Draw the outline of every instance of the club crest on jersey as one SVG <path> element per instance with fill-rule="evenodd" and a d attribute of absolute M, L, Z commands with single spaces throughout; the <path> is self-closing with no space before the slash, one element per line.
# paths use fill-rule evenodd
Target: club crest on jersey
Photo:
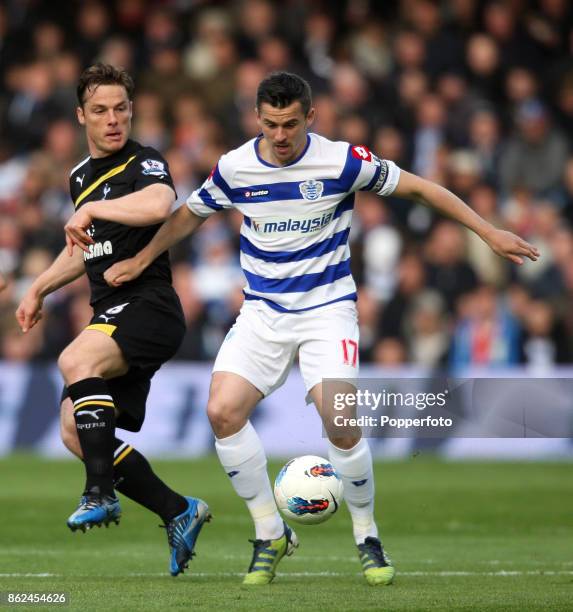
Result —
<path fill-rule="evenodd" d="M 299 189 L 304 199 L 309 200 L 315 200 L 321 197 L 322 193 L 323 193 L 324 185 L 322 181 L 318 181 L 313 179 L 310 179 L 299 184 Z"/>
<path fill-rule="evenodd" d="M 142 172 L 144 175 L 148 175 L 160 177 L 166 176 L 167 174 L 164 163 L 157 160 L 147 159 L 141 163 L 143 168 Z"/>

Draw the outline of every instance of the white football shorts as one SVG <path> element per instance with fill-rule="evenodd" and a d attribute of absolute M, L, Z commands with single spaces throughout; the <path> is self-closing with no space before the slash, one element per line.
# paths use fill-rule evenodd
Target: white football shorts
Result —
<path fill-rule="evenodd" d="M 298 353 L 301 372 L 307 393 L 324 378 L 354 379 L 358 376 L 359 362 L 358 348 L 359 334 L 356 308 L 354 301 L 343 301 L 299 313 L 285 313 L 277 312 L 260 300 L 245 301 L 235 323 L 228 333 L 219 351 L 213 368 L 213 372 L 222 371 L 235 373 L 246 379 L 266 396 L 283 384 Z"/>

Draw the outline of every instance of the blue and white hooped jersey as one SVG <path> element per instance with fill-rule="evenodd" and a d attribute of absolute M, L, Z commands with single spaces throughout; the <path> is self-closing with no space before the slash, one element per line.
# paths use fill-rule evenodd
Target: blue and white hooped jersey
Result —
<path fill-rule="evenodd" d="M 203 185 L 189 196 L 187 205 L 194 214 L 205 217 L 225 208 L 237 208 L 244 216 L 240 238 L 240 260 L 247 282 L 244 292 L 247 299 L 263 300 L 274 309 L 283 312 L 299 312 L 339 301 L 356 299 L 356 286 L 351 274 L 348 240 L 354 204 L 354 192 L 361 190 L 373 191 L 383 196 L 391 194 L 397 186 L 400 170 L 393 162 L 379 159 L 364 146 L 352 146 L 345 142 L 334 142 L 311 132 L 307 137 L 307 145 L 299 158 L 286 166 L 276 167 L 263 160 L 258 153 L 259 137 L 222 156 Z"/>

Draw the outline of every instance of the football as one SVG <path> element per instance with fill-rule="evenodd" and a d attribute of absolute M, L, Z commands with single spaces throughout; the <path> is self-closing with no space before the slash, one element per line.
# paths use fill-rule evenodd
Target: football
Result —
<path fill-rule="evenodd" d="M 274 495 L 278 508 L 288 520 L 304 524 L 319 524 L 329 519 L 338 509 L 343 497 L 343 486 L 340 478 L 333 466 L 328 460 L 318 456 L 307 455 L 292 459 L 286 463 L 277 476 L 274 487 Z"/>

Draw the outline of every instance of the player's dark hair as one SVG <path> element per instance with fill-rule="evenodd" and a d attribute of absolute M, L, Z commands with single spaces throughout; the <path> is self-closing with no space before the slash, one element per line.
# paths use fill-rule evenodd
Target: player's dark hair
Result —
<path fill-rule="evenodd" d="M 77 96 L 79 105 L 83 107 L 84 101 L 84 95 L 87 90 L 94 89 L 101 85 L 119 85 L 124 87 L 127 93 L 129 100 L 133 100 L 134 88 L 134 82 L 130 75 L 123 69 L 99 62 L 91 66 L 84 70 L 79 79 L 77 89 Z"/>
<path fill-rule="evenodd" d="M 296 101 L 300 102 L 305 117 L 311 108 L 312 100 L 311 88 L 307 81 L 295 74 L 282 71 L 277 71 L 272 73 L 262 80 L 257 91 L 256 106 L 259 111 L 262 103 L 267 103 L 276 108 L 284 108 Z"/>

